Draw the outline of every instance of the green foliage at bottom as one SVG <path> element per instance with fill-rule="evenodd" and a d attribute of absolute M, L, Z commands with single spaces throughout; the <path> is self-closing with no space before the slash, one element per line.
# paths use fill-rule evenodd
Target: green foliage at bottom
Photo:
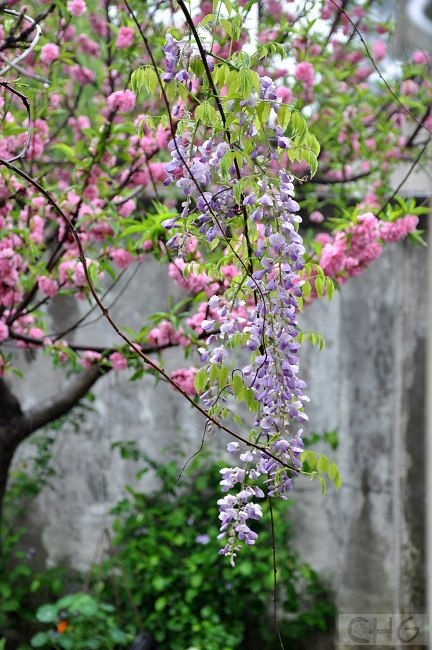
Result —
<path fill-rule="evenodd" d="M 156 491 L 150 495 L 128 489 L 128 496 L 115 507 L 113 556 L 95 570 L 95 590 L 103 600 L 113 602 L 117 599 L 122 626 L 141 625 L 157 638 L 161 650 L 176 648 L 184 650 L 235 650 L 248 647 L 251 639 L 263 650 L 279 648 L 271 615 L 273 592 L 273 570 L 270 521 L 267 502 L 263 503 L 264 513 L 263 524 L 257 527 L 260 535 L 257 545 L 243 550 L 235 568 L 231 567 L 227 558 L 219 556 L 217 496 L 220 465 L 202 461 L 183 476 L 178 485 L 179 468 L 176 462 L 152 466 Z M 290 546 L 291 527 L 288 518 L 289 502 L 273 500 L 279 589 L 280 625 L 286 648 L 297 648 L 300 641 L 316 630 L 326 630 L 334 611 L 319 577 L 309 566 L 302 562 Z"/>
<path fill-rule="evenodd" d="M 123 455 L 141 463 L 139 478 L 146 473 L 151 485 L 144 493 L 127 487 L 125 496 L 112 511 L 114 532 L 109 556 L 86 575 L 65 577 L 65 569 L 34 571 L 28 554 L 17 549 L 19 533 L 3 528 L 3 546 L 0 556 L 0 639 L 18 628 L 24 641 L 18 649 L 41 648 L 60 648 L 80 650 L 128 648 L 141 629 L 150 632 L 157 640 L 160 650 L 273 650 L 279 647 L 272 615 L 273 573 L 270 521 L 267 502 L 263 502 L 264 518 L 255 528 L 259 534 L 258 543 L 240 553 L 236 567 L 232 567 L 226 558 L 219 556 L 217 497 L 220 465 L 200 457 L 200 464 L 184 472 L 178 485 L 179 466 L 176 462 L 157 464 L 130 447 L 123 445 L 121 449 Z M 273 500 L 277 561 L 279 622 L 286 650 L 298 649 L 311 633 L 328 629 L 334 614 L 334 608 L 318 576 L 292 549 L 288 502 Z"/>

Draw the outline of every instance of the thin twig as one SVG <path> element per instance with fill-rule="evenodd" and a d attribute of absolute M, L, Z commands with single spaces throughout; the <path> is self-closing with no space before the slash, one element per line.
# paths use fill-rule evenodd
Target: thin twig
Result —
<path fill-rule="evenodd" d="M 22 16 L 22 18 L 31 24 L 31 27 L 36 29 L 36 33 L 33 40 L 27 48 L 19 55 L 10 62 L 4 67 L 0 71 L 0 76 L 2 76 L 7 72 L 15 65 L 27 57 L 36 46 L 42 34 L 42 31 L 40 27 L 33 18 L 25 14 L 21 14 L 13 10 L 9 9 L 3 9 L 3 13 L 16 16 L 18 17 Z"/>
<path fill-rule="evenodd" d="M 26 110 L 28 123 L 27 126 L 27 132 L 26 139 L 22 148 L 20 152 L 15 156 L 11 158 L 6 161 L 10 163 L 24 157 L 28 149 L 31 139 L 32 120 L 31 117 L 30 105 L 26 96 L 12 87 L 11 85 L 5 82 L 0 82 L 0 86 L 4 87 L 7 91 L 18 97 L 22 102 Z"/>
<path fill-rule="evenodd" d="M 406 113 L 422 128 L 429 132 L 432 136 L 432 131 L 420 121 L 416 117 L 410 110 L 400 99 L 395 93 L 380 71 L 364 39 L 362 34 L 357 26 L 345 10 L 336 3 L 335 0 L 330 0 L 334 6 L 338 8 L 351 24 L 355 32 L 359 37 L 367 55 L 378 75 L 392 96 Z"/>
<path fill-rule="evenodd" d="M 276 555 L 275 534 L 274 518 L 272 501 L 272 497 L 269 496 L 268 499 L 270 512 L 271 532 L 271 538 L 273 566 L 273 616 L 275 627 L 280 645 L 281 650 L 285 650 L 280 630 L 278 617 L 277 610 L 278 601 L 277 600 L 277 588 L 278 584 L 277 579 L 277 559 Z"/>
<path fill-rule="evenodd" d="M 387 200 L 378 213 L 377 216 L 380 216 L 395 197 L 413 172 L 417 165 L 420 161 L 428 146 L 432 138 L 432 134 L 424 144 L 422 148 L 419 152 L 411 166 L 406 174 L 392 194 Z"/>

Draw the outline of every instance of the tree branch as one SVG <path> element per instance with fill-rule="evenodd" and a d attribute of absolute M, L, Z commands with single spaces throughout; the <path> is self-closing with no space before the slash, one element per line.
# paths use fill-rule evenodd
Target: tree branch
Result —
<path fill-rule="evenodd" d="M 50 399 L 43 405 L 34 407 L 24 414 L 25 424 L 21 439 L 23 439 L 40 428 L 68 413 L 86 394 L 91 388 L 109 369 L 105 369 L 95 366 L 77 375 L 72 384 L 68 383 L 61 392 Z"/>

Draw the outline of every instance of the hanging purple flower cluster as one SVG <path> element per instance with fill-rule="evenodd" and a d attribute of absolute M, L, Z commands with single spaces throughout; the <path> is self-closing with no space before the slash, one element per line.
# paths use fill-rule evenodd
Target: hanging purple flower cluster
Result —
<path fill-rule="evenodd" d="M 178 136 L 170 142 L 171 161 L 167 166 L 167 184 L 175 182 L 185 195 L 180 216 L 164 222 L 165 228 L 179 230 L 167 243 L 175 248 L 180 248 L 189 228 L 195 228 L 211 242 L 217 237 L 231 248 L 233 260 L 244 280 L 242 290 L 237 296 L 211 296 L 208 306 L 213 317 L 202 321 L 203 330 L 209 333 L 205 347 L 198 349 L 211 377 L 214 365 L 222 369 L 233 337 L 242 332 L 243 346 L 250 355 L 249 363 L 237 371 L 241 377 L 245 391 L 252 395 L 256 416 L 251 441 L 262 448 L 242 451 L 237 443 L 229 443 L 228 451 L 237 454 L 243 466 L 222 469 L 221 489 L 228 494 L 218 501 L 221 525 L 219 538 L 226 538 L 226 546 L 219 552 L 230 556 L 233 564 L 241 544 L 254 545 L 257 535 L 248 524 L 248 520 L 259 520 L 262 515 L 261 506 L 253 500 L 267 496 L 284 498 L 301 466 L 300 457 L 303 449 L 301 424 L 308 418 L 303 409 L 308 398 L 305 394 L 306 384 L 299 376 L 297 315 L 301 293 L 300 273 L 303 268 L 304 245 L 297 226 L 301 220 L 298 215 L 299 205 L 294 199 L 293 179 L 283 169 L 275 176 L 262 174 L 262 168 L 270 159 L 277 160 L 281 151 L 291 146 L 279 125 L 267 122 L 265 126 L 274 135 L 255 143 L 248 159 L 243 158 L 243 167 L 259 165 L 258 182 L 242 193 L 239 206 L 234 189 L 239 180 L 238 168 L 231 163 L 228 180 L 221 167 L 226 154 L 234 150 L 233 143 L 226 141 L 226 132 L 222 129 L 198 147 L 189 131 Z M 237 113 L 238 123 L 243 130 L 242 137 L 253 138 L 257 135 L 253 110 L 259 100 L 268 102 L 276 115 L 280 106 L 273 81 L 265 76 L 260 81 L 260 92 L 252 91 L 249 98 L 228 102 L 228 109 Z M 221 391 L 216 380 L 201 397 L 206 407 L 213 409 L 222 401 L 226 406 L 233 392 L 232 385 Z M 239 213 L 253 228 L 253 236 L 237 226 L 236 236 L 232 236 L 233 224 L 239 224 Z M 253 251 L 252 259 L 243 253 L 246 236 Z M 265 483 L 266 494 L 256 483 L 259 479 Z M 241 151 L 241 138 L 235 151 Z M 170 59 L 169 74 L 174 74 Z"/>
<path fill-rule="evenodd" d="M 254 208 L 254 220 L 262 225 L 262 236 L 257 243 L 254 255 L 260 266 L 247 281 L 248 286 L 259 295 L 257 304 L 247 310 L 246 325 L 230 315 L 224 302 L 215 296 L 211 299 L 218 315 L 217 320 L 205 322 L 205 329 L 215 330 L 221 321 L 218 334 L 210 336 L 210 342 L 217 340 L 222 343 L 202 352 L 202 358 L 210 364 L 220 363 L 227 354 L 227 344 L 231 336 L 240 329 L 249 335 L 245 346 L 251 354 L 251 362 L 240 370 L 246 388 L 251 388 L 259 408 L 254 425 L 259 432 L 253 441 L 266 447 L 270 454 L 254 449 L 240 454 L 240 459 L 247 467 L 223 468 L 221 485 L 224 490 L 240 486 L 239 492 L 220 500 L 221 537 L 227 537 L 227 543 L 220 553 L 235 557 L 241 540 L 249 545 L 254 543 L 257 536 L 247 525 L 247 519 L 259 519 L 261 510 L 251 499 L 264 497 L 263 491 L 254 484 L 259 477 L 263 477 L 268 496 L 285 498 L 296 472 L 302 466 L 299 458 L 303 448 L 301 427 L 293 434 L 290 430 L 293 424 L 301 425 L 308 418 L 303 409 L 308 398 L 305 394 L 306 383 L 298 377 L 299 367 L 297 331 L 298 298 L 301 294 L 299 283 L 299 272 L 303 267 L 304 243 L 295 228 L 298 205 L 293 199 L 294 190 L 291 178 L 284 172 L 279 172 L 279 183 L 268 186 L 264 181 L 260 185 L 261 195 L 250 194 L 243 202 Z M 229 450 L 233 452 L 237 449 L 236 443 L 230 443 Z M 215 302 L 223 303 L 222 309 L 217 309 Z M 206 396 L 208 401 L 212 391 L 212 387 Z"/>

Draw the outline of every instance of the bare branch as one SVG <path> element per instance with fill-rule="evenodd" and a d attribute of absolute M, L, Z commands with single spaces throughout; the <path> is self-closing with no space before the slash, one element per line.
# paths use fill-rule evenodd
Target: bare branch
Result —
<path fill-rule="evenodd" d="M 8 71 L 15 65 L 27 57 L 37 44 L 42 34 L 42 30 L 35 20 L 29 16 L 25 14 L 20 14 L 14 10 L 8 9 L 3 9 L 3 13 L 20 17 L 21 15 L 24 20 L 30 23 L 32 31 L 34 28 L 36 31 L 35 35 L 32 41 L 28 47 L 18 56 L 14 58 L 12 62 L 10 62 L 0 70 L 0 76 L 2 76 Z M 21 34 L 20 38 L 23 36 Z M 6 43 L 8 42 L 6 38 Z"/>
<path fill-rule="evenodd" d="M 102 375 L 109 371 L 109 369 L 103 369 L 98 366 L 94 366 L 78 375 L 72 383 L 67 383 L 62 390 L 50 399 L 44 404 L 31 409 L 24 414 L 25 424 L 23 430 L 21 440 L 42 427 L 68 413 L 86 394 Z"/>

